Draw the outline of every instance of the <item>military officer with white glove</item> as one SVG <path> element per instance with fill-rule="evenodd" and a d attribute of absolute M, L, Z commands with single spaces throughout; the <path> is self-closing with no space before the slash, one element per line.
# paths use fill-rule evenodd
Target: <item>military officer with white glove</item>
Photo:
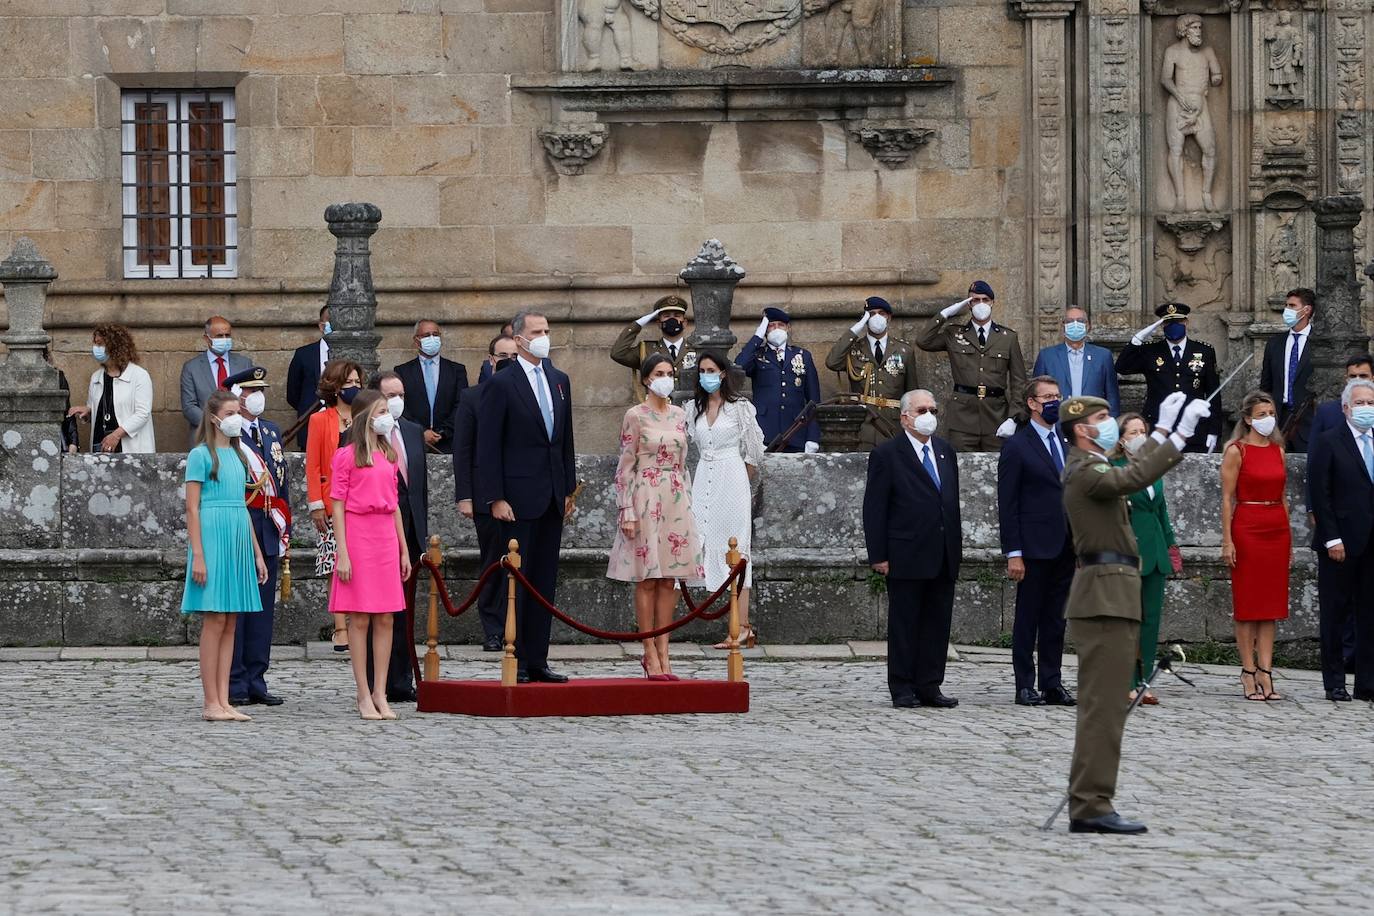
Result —
<path fill-rule="evenodd" d="M 1121 375 L 1144 374 L 1147 390 L 1143 413 L 1148 423 L 1157 422 L 1161 403 L 1171 393 L 1182 392 L 1191 398 L 1206 397 L 1219 387 L 1216 352 L 1210 345 L 1190 338 L 1187 329 L 1190 307 L 1183 303 L 1165 303 L 1155 310 L 1158 320 L 1138 331 L 1117 357 L 1116 370 Z M 1201 425 L 1188 441 L 1185 452 L 1210 452 L 1216 447 L 1222 424 L 1222 412 L 1214 401 L 1209 421 Z M 1155 332 L 1162 327 L 1165 340 L 1149 341 Z"/>
<path fill-rule="evenodd" d="M 889 332 L 893 311 L 888 301 L 877 295 L 865 299 L 865 311 L 858 321 L 833 345 L 826 359 L 827 368 L 842 374 L 841 385 L 847 383 L 850 391 L 867 407 L 868 414 L 860 430 L 860 440 L 867 450 L 897 434 L 900 428 L 900 399 L 904 393 L 919 388 L 913 347 L 905 341 L 893 339 Z"/>
<path fill-rule="evenodd" d="M 638 371 L 644 360 L 654 353 L 664 353 L 673 363 L 675 388 L 680 387 L 678 374 L 681 369 L 695 367 L 695 351 L 689 352 L 685 339 L 687 328 L 686 316 L 687 304 L 680 296 L 670 294 L 655 301 L 653 310 L 630 324 L 619 334 L 611 349 L 612 360 L 634 371 L 634 388 L 642 392 L 646 391 L 638 382 Z M 662 335 L 660 339 L 639 341 L 638 337 L 645 328 L 655 321 Z"/>

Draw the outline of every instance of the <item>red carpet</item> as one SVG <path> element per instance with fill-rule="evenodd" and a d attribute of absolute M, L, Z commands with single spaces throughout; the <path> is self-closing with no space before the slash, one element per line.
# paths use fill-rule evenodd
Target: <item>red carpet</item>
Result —
<path fill-rule="evenodd" d="M 573 680 L 561 685 L 537 683 L 505 688 L 499 680 L 425 681 L 418 685 L 417 711 L 496 717 L 650 715 L 696 713 L 743 713 L 749 710 L 749 688 L 747 683 L 709 680 L 683 680 L 676 682 L 654 682 L 639 678 L 593 678 Z"/>

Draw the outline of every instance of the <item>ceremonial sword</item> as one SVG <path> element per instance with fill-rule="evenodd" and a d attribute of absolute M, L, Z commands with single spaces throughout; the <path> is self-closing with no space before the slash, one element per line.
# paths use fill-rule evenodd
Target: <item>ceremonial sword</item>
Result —
<path fill-rule="evenodd" d="M 1239 373 L 1253 358 L 1254 352 L 1252 351 L 1230 372 L 1226 378 L 1222 380 L 1217 389 L 1205 399 L 1210 403 Z M 1210 455 L 1212 447 L 1209 447 L 1208 452 Z"/>

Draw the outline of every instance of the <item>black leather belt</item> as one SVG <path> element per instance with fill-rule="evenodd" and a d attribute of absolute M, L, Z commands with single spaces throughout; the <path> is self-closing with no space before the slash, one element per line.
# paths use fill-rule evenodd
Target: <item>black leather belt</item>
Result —
<path fill-rule="evenodd" d="M 1000 398 L 1005 396 L 1005 388 L 993 387 L 984 385 L 974 386 L 955 384 L 953 390 L 960 393 L 973 395 L 980 399 L 984 399 L 988 397 Z"/>
<path fill-rule="evenodd" d="M 1078 558 L 1081 566 L 1102 565 L 1124 565 L 1133 567 L 1138 569 L 1140 565 L 1139 557 L 1110 551 L 1081 554 Z"/>

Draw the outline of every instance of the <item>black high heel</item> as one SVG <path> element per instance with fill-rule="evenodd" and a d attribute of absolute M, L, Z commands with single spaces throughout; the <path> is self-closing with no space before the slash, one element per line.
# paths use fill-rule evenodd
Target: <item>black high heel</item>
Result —
<path fill-rule="evenodd" d="M 1244 698 L 1251 701 L 1265 701 L 1265 695 L 1263 691 L 1259 689 L 1256 670 L 1242 668 L 1242 686 Z M 1248 674 L 1255 689 L 1246 690 L 1245 678 Z"/>
<path fill-rule="evenodd" d="M 1256 672 L 1265 674 L 1269 683 L 1268 689 L 1262 690 L 1263 694 L 1263 699 L 1267 701 L 1280 701 L 1285 698 L 1273 689 L 1273 683 L 1272 670 L 1263 668 L 1257 666 Z M 1256 685 L 1259 689 L 1258 678 L 1256 674 Z"/>

